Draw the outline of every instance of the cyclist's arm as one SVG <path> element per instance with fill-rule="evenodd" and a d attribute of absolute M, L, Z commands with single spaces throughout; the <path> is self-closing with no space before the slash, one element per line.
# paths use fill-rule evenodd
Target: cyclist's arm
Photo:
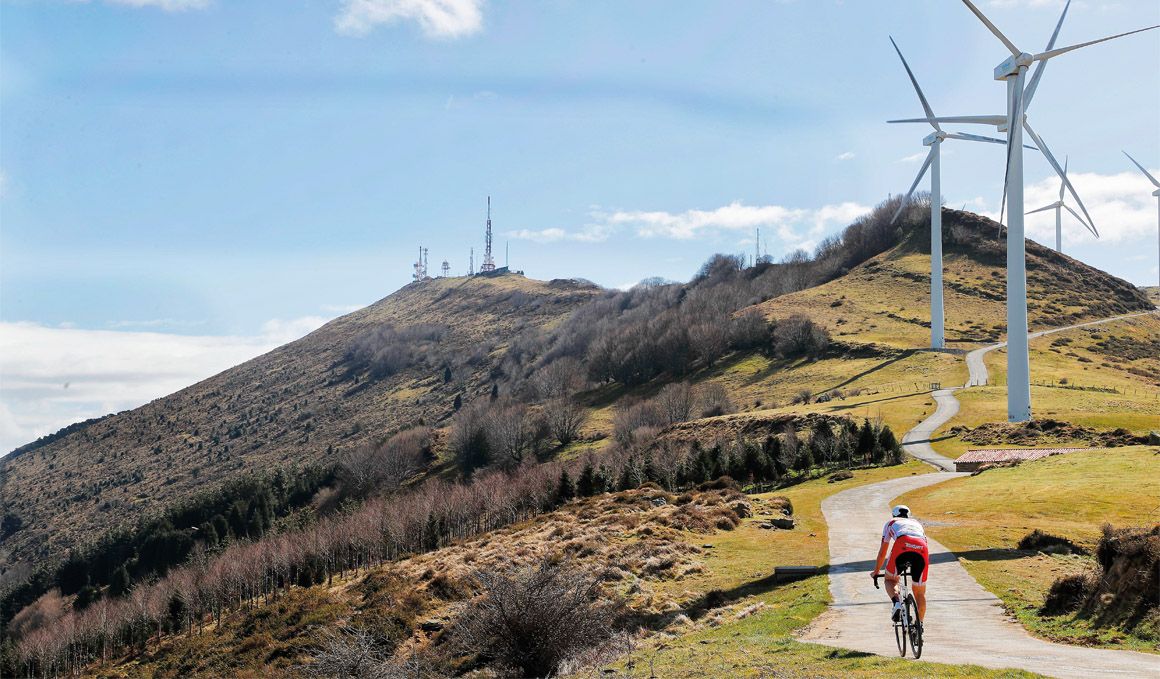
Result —
<path fill-rule="evenodd" d="M 887 538 L 883 538 L 879 551 L 876 558 L 873 574 L 877 574 L 881 572 L 887 553 L 890 541 Z"/>

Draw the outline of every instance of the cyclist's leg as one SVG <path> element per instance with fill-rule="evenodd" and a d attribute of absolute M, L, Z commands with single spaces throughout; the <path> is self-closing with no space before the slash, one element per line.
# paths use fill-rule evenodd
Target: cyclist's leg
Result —
<path fill-rule="evenodd" d="M 926 588 L 929 572 L 929 551 L 925 546 L 921 552 L 912 552 L 908 555 L 911 561 L 912 583 L 911 590 L 915 598 L 918 610 L 919 622 L 925 620 L 926 604 Z"/>
<path fill-rule="evenodd" d="M 919 621 L 922 622 L 925 618 L 926 606 L 926 585 L 912 582 L 911 587 L 911 591 L 914 596 L 917 605 Z"/>
<path fill-rule="evenodd" d="M 884 564 L 884 576 L 886 585 L 884 589 L 887 596 L 892 602 L 898 600 L 899 594 L 899 582 L 897 557 L 902 553 L 900 541 L 896 540 Z"/>

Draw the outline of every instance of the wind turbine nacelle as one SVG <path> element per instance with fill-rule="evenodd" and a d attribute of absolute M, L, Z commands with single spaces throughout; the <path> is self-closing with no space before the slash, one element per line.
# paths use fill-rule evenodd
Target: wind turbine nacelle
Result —
<path fill-rule="evenodd" d="M 1160 197 L 1160 189 L 1155 190 L 1152 195 L 1158 197 Z"/>
<path fill-rule="evenodd" d="M 1005 80 L 1013 76 L 1017 75 L 1020 67 L 1029 67 L 1033 62 L 1033 56 L 1027 53 L 1011 56 L 998 65 L 994 70 L 994 80 Z"/>
<path fill-rule="evenodd" d="M 934 143 L 939 142 L 946 138 L 946 133 L 940 130 L 931 133 L 922 140 L 922 144 L 925 146 L 932 146 Z"/>

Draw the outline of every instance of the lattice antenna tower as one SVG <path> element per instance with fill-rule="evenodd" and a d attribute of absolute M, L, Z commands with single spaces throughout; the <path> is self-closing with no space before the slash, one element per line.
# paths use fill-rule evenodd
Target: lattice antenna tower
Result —
<path fill-rule="evenodd" d="M 442 263 L 441 269 L 442 273 L 442 277 L 445 278 L 449 277 L 450 271 L 450 263 L 445 259 Z"/>
<path fill-rule="evenodd" d="M 490 214 L 490 196 L 488 196 L 487 203 L 487 217 L 486 226 L 485 249 L 484 257 L 480 268 L 480 272 L 490 272 L 496 269 L 492 255 L 492 224 Z"/>
<path fill-rule="evenodd" d="M 474 270 L 474 248 L 472 247 L 469 252 L 469 270 L 468 275 L 474 275 L 475 271 Z"/>

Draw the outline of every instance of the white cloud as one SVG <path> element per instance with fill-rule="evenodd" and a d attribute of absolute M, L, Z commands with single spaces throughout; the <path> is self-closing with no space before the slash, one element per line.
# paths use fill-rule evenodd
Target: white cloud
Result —
<path fill-rule="evenodd" d="M 1135 170 L 1115 174 L 1106 174 L 1069 172 L 1068 176 L 1089 211 L 1100 236 L 1100 242 L 1114 243 L 1154 235 L 1157 229 L 1156 198 L 1151 194 L 1155 189 L 1144 175 Z M 1027 211 L 1047 205 L 1058 200 L 1060 180 L 1054 174 L 1025 187 L 1025 206 Z M 1027 236 L 1044 243 L 1054 243 L 1055 225 L 1054 210 L 1026 216 L 1025 224 Z M 1089 242 L 1095 238 L 1068 213 L 1064 210 L 1062 228 L 1064 243 Z M 1065 203 L 1077 212 L 1082 213 L 1069 191 L 1065 196 Z M 1156 176 L 1157 170 L 1148 169 Z"/>
<path fill-rule="evenodd" d="M 924 151 L 913 154 L 901 158 L 896 162 L 905 163 L 913 163 L 921 161 L 925 159 L 929 152 Z"/>
<path fill-rule="evenodd" d="M 709 210 L 689 210 L 682 212 L 654 211 L 605 211 L 595 207 L 589 214 L 593 221 L 574 231 L 552 228 L 536 231 L 524 229 L 507 233 L 511 238 L 547 242 L 563 240 L 598 242 L 606 240 L 615 233 L 627 230 L 642 238 L 664 238 L 687 240 L 712 236 L 724 232 L 744 231 L 747 237 L 756 228 L 761 228 L 766 235 L 774 233 L 784 249 L 811 248 L 822 235 L 847 225 L 871 208 L 852 202 L 828 205 L 817 208 L 789 208 L 777 205 L 751 206 L 735 202 Z"/>
<path fill-rule="evenodd" d="M 366 35 L 378 26 L 401 21 L 415 21 L 426 36 L 437 38 L 458 38 L 481 31 L 483 23 L 482 10 L 483 0 L 343 0 L 343 6 L 335 21 L 335 28 L 340 33 L 358 36 Z"/>
<path fill-rule="evenodd" d="M 205 8 L 210 4 L 210 0 L 105 0 L 111 4 L 140 8 L 145 7 L 153 7 L 161 9 L 168 12 L 174 12 Z"/>
<path fill-rule="evenodd" d="M 0 455 L 76 421 L 138 406 L 181 389 L 259 355 L 307 333 L 325 323 L 327 318 L 313 316 L 296 319 L 268 321 L 258 336 L 195 336 L 153 332 L 75 329 L 20 322 L 0 322 Z"/>
<path fill-rule="evenodd" d="M 568 236 L 567 232 L 559 228 L 548 228 L 540 230 L 535 230 L 523 229 L 506 232 L 510 238 L 520 240 L 528 240 L 541 243 L 553 242 L 561 240 Z"/>
<path fill-rule="evenodd" d="M 851 151 L 846 151 L 836 156 L 836 160 L 841 161 L 846 161 L 855 158 L 855 153 Z"/>

